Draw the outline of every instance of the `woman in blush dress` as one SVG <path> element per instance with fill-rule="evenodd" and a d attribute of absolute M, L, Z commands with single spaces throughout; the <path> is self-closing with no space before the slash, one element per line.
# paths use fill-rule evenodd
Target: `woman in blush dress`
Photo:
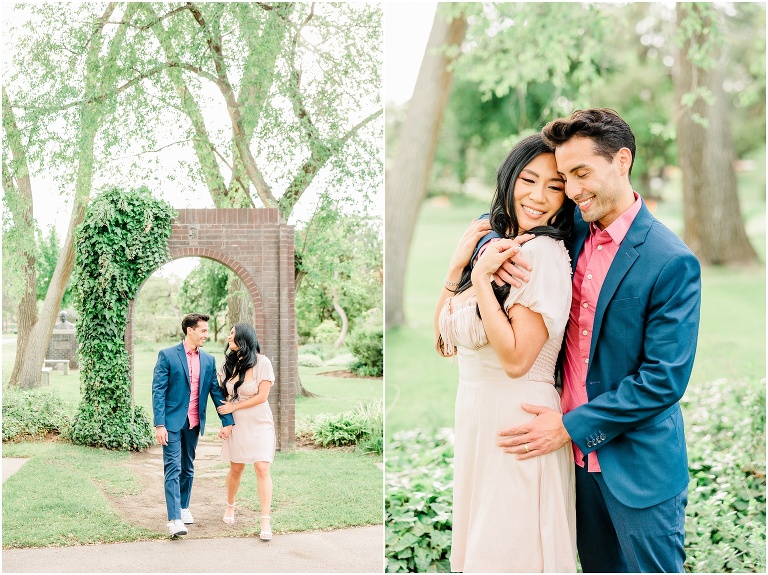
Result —
<path fill-rule="evenodd" d="M 573 228 L 574 204 L 564 194 L 564 181 L 558 173 L 553 152 L 537 134 L 519 142 L 501 165 L 489 220 L 475 220 L 462 237 L 453 255 L 435 313 L 436 347 L 442 356 L 458 356 L 459 380 L 455 413 L 454 489 L 451 570 L 458 572 L 576 572 L 574 460 L 570 444 L 548 455 L 521 461 L 498 446 L 498 431 L 534 418 L 521 408 L 521 403 L 544 405 L 560 411 L 560 399 L 555 386 L 554 374 L 571 303 L 571 264 L 563 242 Z M 498 287 L 490 280 L 502 263 L 513 258 L 530 263 L 529 280 L 518 287 Z M 475 245 L 492 228 L 500 238 L 487 244 L 475 263 Z"/>
<path fill-rule="evenodd" d="M 233 413 L 235 424 L 228 438 L 224 439 L 220 460 L 230 462 L 230 469 L 226 478 L 227 506 L 223 519 L 224 523 L 235 524 L 235 499 L 246 464 L 253 464 L 256 473 L 258 494 L 261 508 L 261 522 L 260 539 L 266 541 L 271 539 L 270 511 L 272 494 L 272 480 L 270 474 L 270 465 L 274 458 L 275 448 L 275 433 L 273 417 L 268 401 L 268 394 L 275 380 L 274 372 L 270 360 L 261 354 L 255 331 L 249 324 L 238 323 L 230 330 L 224 365 L 220 374 L 220 385 L 229 400 L 216 408 L 219 414 Z"/>

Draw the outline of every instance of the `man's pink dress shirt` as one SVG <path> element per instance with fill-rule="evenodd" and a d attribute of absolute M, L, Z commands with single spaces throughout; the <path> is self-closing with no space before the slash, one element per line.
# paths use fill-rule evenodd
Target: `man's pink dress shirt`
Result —
<path fill-rule="evenodd" d="M 590 231 L 585 241 L 584 247 L 579 256 L 573 278 L 572 301 L 566 335 L 566 352 L 564 366 L 564 384 L 561 402 L 564 415 L 588 401 L 586 382 L 596 306 L 601 288 L 620 245 L 641 208 L 642 200 L 635 192 L 635 203 L 602 232 L 594 223 L 590 223 Z M 596 450 L 588 454 L 588 471 L 593 472 L 600 472 Z M 574 442 L 573 447 L 576 463 L 583 467 L 583 454 Z"/>
<path fill-rule="evenodd" d="M 186 353 L 190 380 L 190 401 L 188 415 L 190 429 L 196 427 L 200 423 L 199 414 L 199 394 L 200 372 L 200 358 L 198 348 L 193 349 L 187 345 L 184 339 L 184 348 Z"/>

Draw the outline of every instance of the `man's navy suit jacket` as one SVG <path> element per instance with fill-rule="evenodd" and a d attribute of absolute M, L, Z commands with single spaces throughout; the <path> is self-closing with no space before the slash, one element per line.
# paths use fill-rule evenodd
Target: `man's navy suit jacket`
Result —
<path fill-rule="evenodd" d="M 679 494 L 688 484 L 688 467 L 683 421 L 679 404 L 688 384 L 697 344 L 701 293 L 700 266 L 698 260 L 682 241 L 650 214 L 644 202 L 616 254 L 603 284 L 596 307 L 586 382 L 588 402 L 563 416 L 563 422 L 573 441 L 585 455 L 596 450 L 604 479 L 612 494 L 626 506 L 645 509 Z M 574 271 L 589 229 L 576 209 L 576 229 L 570 249 Z"/>
<path fill-rule="evenodd" d="M 180 431 L 184 425 L 187 417 L 191 397 L 190 386 L 190 378 L 186 354 L 183 343 L 161 350 L 153 373 L 152 394 L 154 425 L 164 425 L 167 430 L 174 432 Z M 214 357 L 199 348 L 200 370 L 199 393 L 198 397 L 200 422 L 200 435 L 204 434 L 207 399 L 210 394 L 215 406 L 221 405 L 227 399 L 218 384 Z M 234 425 L 234 420 L 230 413 L 220 417 L 223 426 Z"/>

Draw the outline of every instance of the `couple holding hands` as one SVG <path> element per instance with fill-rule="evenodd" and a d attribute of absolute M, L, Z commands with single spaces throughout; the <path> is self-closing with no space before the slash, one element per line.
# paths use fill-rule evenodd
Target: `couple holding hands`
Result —
<path fill-rule="evenodd" d="M 254 328 L 244 323 L 235 324 L 229 333 L 223 368 L 217 373 L 214 357 L 201 349 L 208 337 L 208 316 L 203 314 L 187 314 L 181 324 L 184 340 L 178 345 L 161 350 L 153 373 L 152 400 L 156 440 L 163 446 L 164 480 L 169 532 L 172 537 L 188 534 L 186 526 L 195 523 L 189 507 L 194 473 L 194 459 L 199 436 L 204 433 L 208 395 L 213 399 L 223 427 L 218 435 L 223 441 L 221 460 L 231 463 L 226 480 L 226 497 L 223 522 L 229 524 L 235 523 L 235 499 L 246 464 L 254 464 L 261 514 L 260 540 L 271 540 L 270 512 L 272 489 L 270 467 L 275 451 L 275 428 L 267 397 L 275 379 L 270 359 L 260 354 L 260 347 Z"/>
<path fill-rule="evenodd" d="M 653 217 L 629 181 L 636 150 L 634 136 L 626 122 L 610 109 L 588 109 L 548 123 L 541 132 L 520 141 L 500 167 L 489 217 L 475 220 L 461 238 L 451 261 L 435 313 L 435 344 L 441 356 L 458 356 L 459 378 L 455 418 L 454 492 L 451 570 L 461 572 L 576 572 L 576 550 L 584 572 L 682 572 L 685 559 L 684 526 L 689 476 L 680 402 L 691 374 L 698 332 L 701 291 L 699 262 L 683 242 Z"/>

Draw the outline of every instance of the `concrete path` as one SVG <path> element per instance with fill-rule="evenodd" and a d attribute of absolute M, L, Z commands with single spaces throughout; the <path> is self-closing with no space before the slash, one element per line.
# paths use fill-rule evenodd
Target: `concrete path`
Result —
<path fill-rule="evenodd" d="M 247 572 L 262 573 L 373 572 L 382 573 L 384 568 L 384 530 L 382 525 L 322 532 L 307 532 L 276 535 L 269 543 L 249 538 L 183 539 L 101 545 L 31 549 L 2 549 L 2 571 L 6 573 L 14 572 L 151 573 L 240 573 Z"/>
<path fill-rule="evenodd" d="M 28 461 L 28 458 L 2 458 L 2 481 L 3 483 L 10 477 L 20 469 L 22 465 Z"/>

